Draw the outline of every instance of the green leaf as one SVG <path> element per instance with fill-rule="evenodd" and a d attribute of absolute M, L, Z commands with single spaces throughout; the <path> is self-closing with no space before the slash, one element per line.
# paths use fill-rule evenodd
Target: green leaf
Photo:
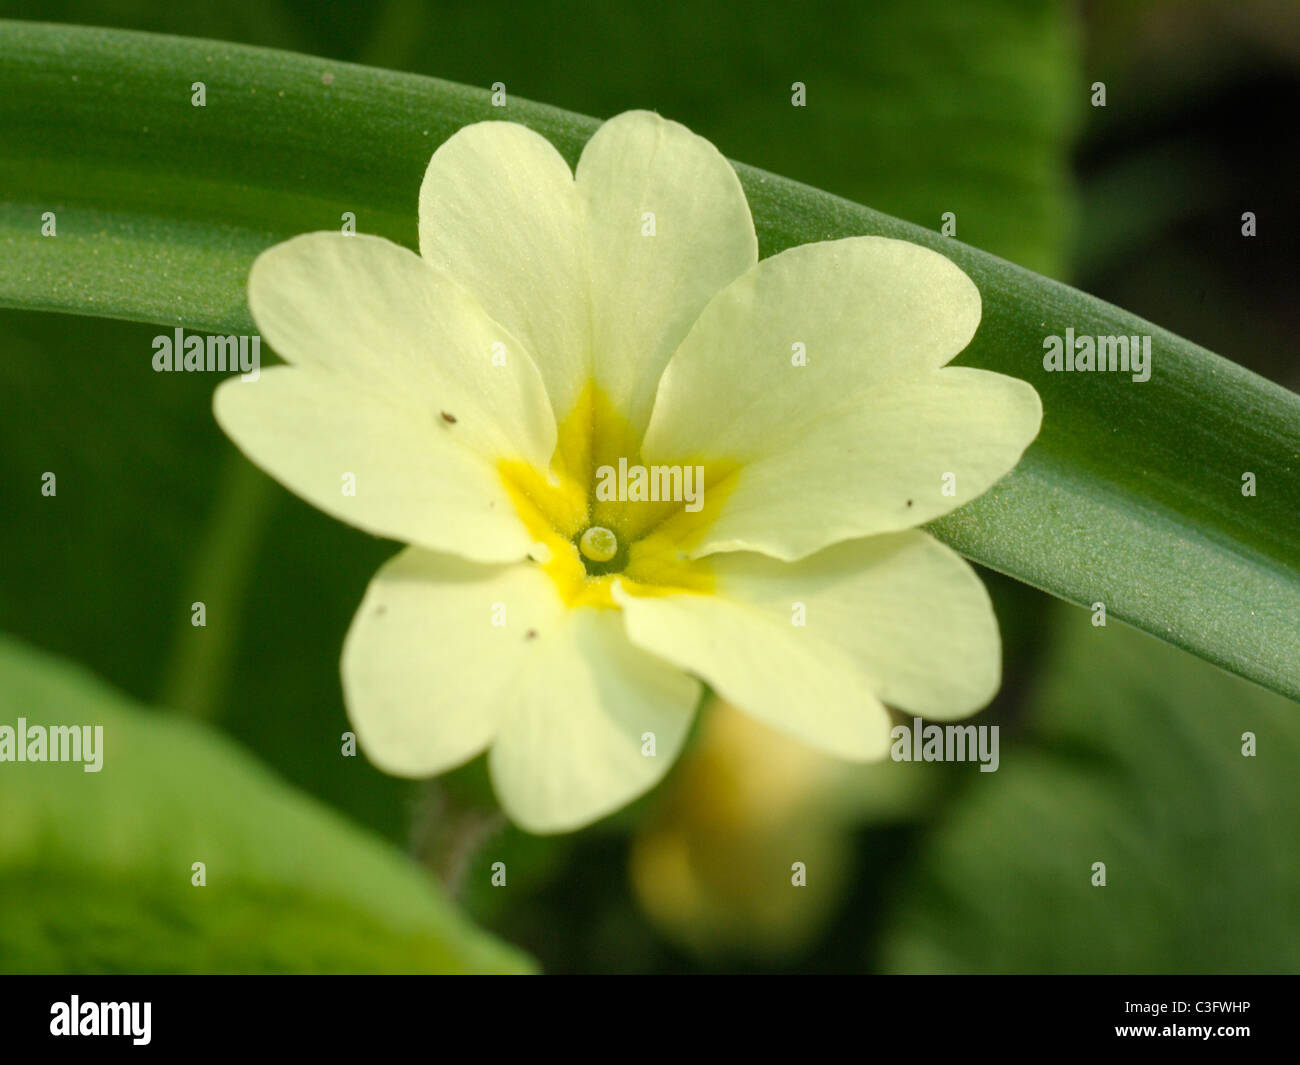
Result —
<path fill-rule="evenodd" d="M 970 773 L 949 818 L 923 848 L 916 871 L 897 888 L 898 909 L 885 921 L 884 969 L 913 972 L 1293 972 L 1300 968 L 1300 855 L 1295 846 L 1295 812 L 1300 793 L 1295 767 L 1300 760 L 1300 722 L 1292 704 L 1123 626 L 1093 627 L 1085 615 L 1060 612 L 1058 644 L 1043 665 L 1044 682 L 1028 703 L 1029 738 L 1002 744 L 1000 768 L 993 774 Z M 1093 862 L 1105 862 L 1106 886 L 1093 887 Z M 1255 735 L 1255 755 L 1244 756 L 1243 733 Z"/>
<path fill-rule="evenodd" d="M 492 108 L 487 92 L 420 77 L 234 45 L 109 31 L 10 23 L 0 26 L 0 129 L 7 150 L 0 164 L 0 304 L 112 316 L 225 332 L 251 331 L 242 289 L 255 251 L 299 231 L 338 228 L 343 211 L 355 212 L 358 228 L 414 245 L 416 191 L 431 149 L 468 121 L 507 118 L 532 125 L 574 161 L 596 121 L 514 98 L 506 109 Z M 1018 469 L 988 494 L 933 526 L 940 536 L 974 560 L 1078 604 L 1105 603 L 1110 614 L 1280 692 L 1300 698 L 1300 398 L 1191 343 L 1108 304 L 939 235 L 776 176 L 739 165 L 765 254 L 810 241 L 877 232 L 941 249 L 972 276 L 984 296 L 984 319 L 975 341 L 959 361 L 1024 377 L 1039 389 L 1046 407 L 1043 432 Z M 1080 335 L 1151 335 L 1153 376 L 1143 384 L 1116 373 L 1044 373 L 1042 338 L 1069 329 Z M 57 215 L 58 237 L 39 236 L 45 211 Z M 191 84 L 207 86 L 207 107 L 191 107 Z M 1258 495 L 1242 496 L 1242 475 L 1255 475 Z"/>
<path fill-rule="evenodd" d="M 82 671 L 0 637 L 0 727 L 102 725 L 102 767 L 97 773 L 71 762 L 0 762 L 0 968 L 7 972 L 527 972 L 529 960 L 465 922 L 412 862 L 317 803 L 285 786 L 230 741 L 194 721 L 144 710 Z M 191 884 L 194 862 L 205 864 L 206 887 Z"/>

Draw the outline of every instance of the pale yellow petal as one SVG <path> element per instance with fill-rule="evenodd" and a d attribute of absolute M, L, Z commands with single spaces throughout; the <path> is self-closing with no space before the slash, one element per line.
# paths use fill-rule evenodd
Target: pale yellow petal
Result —
<path fill-rule="evenodd" d="M 340 375 L 281 366 L 264 370 L 257 382 L 226 381 L 217 391 L 213 401 L 217 421 L 245 455 L 304 500 L 336 518 L 373 534 L 486 562 L 514 561 L 525 557 L 534 542 L 492 465 L 458 440 L 459 423 L 450 425 L 436 414 L 419 417 L 389 401 L 349 385 Z"/>
<path fill-rule="evenodd" d="M 310 234 L 271 248 L 256 260 L 249 281 L 250 306 L 262 335 L 292 365 L 264 371 L 259 381 L 228 380 L 216 391 L 216 419 L 246 455 L 296 493 L 336 517 L 376 534 L 485 561 L 522 558 L 531 543 L 494 471 L 500 458 L 521 459 L 544 468 L 554 447 L 556 428 L 541 379 L 526 355 L 503 363 L 493 358 L 495 342 L 520 347 L 470 295 L 415 254 L 381 239 L 362 235 Z"/>
<path fill-rule="evenodd" d="M 572 408 L 589 376 L 591 339 L 583 207 L 568 164 L 545 138 L 513 122 L 482 122 L 462 128 L 437 149 L 428 166 L 419 194 L 419 235 L 421 255 L 466 284 L 493 317 L 522 342 L 540 370 L 557 414 L 562 417 Z"/>
<path fill-rule="evenodd" d="M 675 760 L 689 728 L 700 694 L 699 682 L 629 643 L 616 610 L 585 607 L 569 610 L 561 625 L 538 631 L 536 655 L 520 678 L 488 759 L 495 790 L 512 821 L 533 832 L 544 833 L 574 830 L 618 809 L 657 784 Z"/>
<path fill-rule="evenodd" d="M 278 354 L 296 366 L 337 374 L 352 388 L 384 398 L 423 420 L 449 414 L 455 418 L 460 442 L 490 456 L 506 454 L 545 465 L 554 447 L 555 429 L 542 380 L 516 339 L 464 290 L 412 252 L 382 238 L 317 232 L 269 248 L 255 262 L 249 278 L 249 305 L 259 329 Z M 494 359 L 498 342 L 523 357 Z"/>
<path fill-rule="evenodd" d="M 688 545 L 696 557 L 714 551 L 755 550 L 789 561 L 847 539 L 910 528 L 936 518 L 980 495 L 1015 466 L 1041 424 L 1041 404 L 1033 386 L 1017 379 L 971 368 L 948 367 L 884 384 L 836 401 L 827 395 L 823 407 L 791 409 L 784 425 L 763 426 L 755 421 L 719 453 L 731 478 L 712 487 L 721 494 L 714 519 Z M 651 461 L 690 462 L 689 454 L 652 457 Z M 706 457 L 704 498 L 707 506 L 709 462 Z"/>
<path fill-rule="evenodd" d="M 1000 675 L 1000 645 L 996 621 L 982 583 L 959 557 L 924 533 L 913 531 L 841 543 L 795 563 L 783 563 L 758 554 L 736 553 L 711 557 L 716 587 L 714 594 L 634 595 L 616 591 L 632 642 L 700 676 L 721 696 L 751 716 L 829 754 L 856 762 L 883 758 L 888 750 L 890 721 L 882 703 L 934 718 L 957 718 L 983 707 L 996 691 Z"/>
<path fill-rule="evenodd" d="M 716 446 L 739 448 L 769 429 L 778 429 L 887 381 L 912 377 L 946 364 L 970 342 L 980 321 L 981 305 L 978 289 L 953 262 L 919 245 L 881 237 L 856 237 L 795 247 L 764 260 L 725 289 L 706 307 L 665 370 L 646 442 L 647 451 L 680 450 L 703 453 Z M 704 420 L 697 416 L 705 404 L 713 416 Z"/>
<path fill-rule="evenodd" d="M 674 761 L 689 728 L 700 693 L 699 682 L 628 643 L 616 610 L 568 607 L 551 578 L 535 565 L 484 566 L 412 549 L 394 558 L 374 579 L 348 633 L 342 668 L 349 715 L 366 755 L 386 772 L 415 777 L 437 774 L 491 748 L 489 764 L 496 794 L 512 821 L 538 833 L 575 830 L 621 807 L 657 783 Z"/>
<path fill-rule="evenodd" d="M 410 548 L 389 561 L 372 580 L 351 625 L 343 650 L 342 677 L 349 717 L 364 753 L 385 772 L 408 777 L 430 776 L 452 768 L 483 752 L 495 736 L 527 662 L 541 653 L 541 645 L 528 633 L 554 630 L 563 611 L 550 580 L 531 564 L 486 566 Z"/>
<path fill-rule="evenodd" d="M 797 247 L 759 263 L 711 302 L 672 358 L 663 375 L 642 453 L 648 462 L 703 465 L 716 492 L 726 489 L 712 528 L 700 531 L 690 545 L 695 556 L 715 550 L 752 549 L 793 560 L 840 540 L 916 526 L 977 496 L 1013 467 L 1038 430 L 1042 408 L 1032 387 L 1015 379 L 972 369 L 940 369 L 969 342 L 981 318 L 979 292 L 961 270 L 939 254 L 909 243 L 873 236 Z"/>
<path fill-rule="evenodd" d="M 710 299 L 757 262 L 757 243 L 747 201 L 734 169 L 712 144 L 680 125 L 647 111 L 630 111 L 605 122 L 586 145 L 576 170 L 576 182 L 586 210 L 591 288 L 593 378 L 629 424 L 634 440 L 643 433 L 664 366 Z"/>

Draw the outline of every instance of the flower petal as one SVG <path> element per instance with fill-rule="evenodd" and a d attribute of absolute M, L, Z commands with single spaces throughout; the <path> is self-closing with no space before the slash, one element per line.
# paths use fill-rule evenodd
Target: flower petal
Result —
<path fill-rule="evenodd" d="M 647 463 L 705 463 L 739 471 L 714 528 L 693 545 L 696 556 L 711 550 L 755 549 L 791 560 L 839 540 L 915 526 L 979 495 L 1013 466 L 1038 430 L 1042 409 L 1031 385 L 971 368 L 936 372 L 968 343 L 980 320 L 979 292 L 961 270 L 941 255 L 904 241 L 865 237 L 797 247 L 760 263 L 711 301 L 665 369 L 643 449 Z M 943 473 L 955 473 L 954 494 L 941 494 Z"/>
<path fill-rule="evenodd" d="M 714 146 L 681 125 L 647 111 L 631 111 L 605 122 L 586 145 L 576 170 L 576 183 L 586 208 L 592 303 L 592 346 L 595 380 L 630 425 L 634 440 L 643 433 L 663 368 L 709 300 L 757 262 L 757 243 L 747 201 L 733 168 Z"/>
<path fill-rule="evenodd" d="M 525 458 L 545 468 L 554 447 L 555 428 L 540 375 L 526 354 L 494 360 L 494 343 L 517 349 L 521 346 L 470 294 L 409 250 L 374 236 L 315 232 L 269 248 L 254 263 L 249 280 L 249 306 L 264 337 L 291 364 L 347 377 L 349 385 L 403 405 L 423 421 L 449 411 L 458 421 L 457 437 L 483 454 Z"/>
<path fill-rule="evenodd" d="M 690 725 L 699 695 L 699 682 L 629 644 L 615 610 L 566 607 L 553 580 L 531 564 L 486 567 L 423 551 L 407 550 L 388 563 L 372 581 L 345 643 L 342 671 L 349 715 L 366 754 L 384 771 L 405 776 L 433 775 L 466 761 L 491 744 L 490 767 L 497 794 L 512 820 L 535 833 L 576 829 L 624 805 L 655 784 L 674 761 Z M 644 733 L 655 734 L 655 755 L 642 755 Z"/>
<path fill-rule="evenodd" d="M 698 681 L 628 643 L 616 610 L 581 608 L 569 610 L 562 624 L 538 636 L 539 654 L 517 687 L 514 701 L 488 758 L 496 795 L 513 821 L 532 832 L 542 833 L 574 830 L 618 809 L 655 785 L 676 759 L 688 731 L 701 691 Z M 647 734 L 654 734 L 654 755 L 643 754 Z"/>
<path fill-rule="evenodd" d="M 376 237 L 312 233 L 273 247 L 255 261 L 249 284 L 250 307 L 263 334 L 294 367 L 268 370 L 257 381 L 228 380 L 218 389 L 213 403 L 219 424 L 254 462 L 313 504 L 340 519 L 377 534 L 490 562 L 521 558 L 531 543 L 494 470 L 498 458 L 522 458 L 544 469 L 554 447 L 556 428 L 539 374 L 525 354 L 502 365 L 493 360 L 492 343 L 518 344 L 463 290 L 411 252 Z M 355 495 L 344 495 L 343 473 L 356 475 Z"/>
<path fill-rule="evenodd" d="M 728 286 L 706 307 L 665 369 L 646 441 L 647 450 L 680 449 L 703 452 L 709 444 L 753 439 L 755 423 L 762 431 L 787 425 L 793 411 L 818 410 L 886 381 L 915 376 L 946 364 L 971 341 L 981 318 L 979 290 L 957 266 L 939 254 L 912 243 L 880 237 L 859 237 L 798 246 L 766 259 Z M 700 404 L 706 404 L 713 416 L 699 420 Z M 800 345 L 806 365 L 797 365 Z"/>
<path fill-rule="evenodd" d="M 699 675 L 724 698 L 757 719 L 827 753 L 855 761 L 883 758 L 888 750 L 890 721 L 882 702 L 938 719 L 962 717 L 985 705 L 997 689 L 1000 673 L 1000 640 L 988 596 L 977 576 L 957 555 L 922 532 L 912 531 L 842 543 L 795 563 L 784 563 L 756 554 L 723 554 L 710 559 L 716 582 L 715 595 L 683 594 L 639 597 L 617 589 L 629 637 L 637 645 Z"/>
<path fill-rule="evenodd" d="M 281 366 L 265 370 L 256 382 L 227 381 L 218 388 L 213 401 L 217 421 L 247 457 L 307 502 L 338 519 L 370 533 L 486 562 L 508 562 L 524 558 L 534 542 L 494 468 L 455 438 L 459 424 L 436 424 L 437 414 L 420 419 L 382 399 L 351 387 L 342 376 Z"/>
<path fill-rule="evenodd" d="M 823 407 L 795 407 L 784 425 L 764 426 L 758 418 L 734 427 L 713 455 L 722 455 L 724 468 L 734 469 L 730 483 L 712 486 L 725 491 L 712 519 L 686 544 L 695 558 L 713 551 L 754 550 L 790 561 L 844 540 L 914 527 L 948 512 L 978 496 L 1013 468 L 1039 428 L 1042 407 L 1033 386 L 1017 379 L 972 368 L 948 367 L 914 378 L 887 382 L 837 401 L 822 396 Z M 670 459 L 659 455 L 647 461 L 698 462 L 688 451 Z"/>
<path fill-rule="evenodd" d="M 406 549 L 387 562 L 371 581 L 347 635 L 342 653 L 341 672 L 348 714 L 367 757 L 386 773 L 410 777 L 434 776 L 483 752 L 496 734 L 524 657 L 538 652 L 525 633 L 554 625 L 558 607 L 548 596 L 549 579 L 530 565 L 485 566 L 417 549 Z M 504 614 L 493 614 L 504 603 Z M 493 625 L 496 616 L 506 624 Z"/>
<path fill-rule="evenodd" d="M 513 122 L 483 122 L 461 129 L 438 148 L 429 163 L 419 194 L 419 238 L 422 257 L 449 272 L 475 294 L 489 313 L 525 345 L 542 374 L 558 418 L 570 411 L 589 377 L 591 340 L 583 208 L 568 164 L 545 138 Z"/>

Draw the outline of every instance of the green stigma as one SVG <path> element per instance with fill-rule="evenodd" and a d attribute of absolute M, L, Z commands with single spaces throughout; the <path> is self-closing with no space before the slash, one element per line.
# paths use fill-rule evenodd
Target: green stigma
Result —
<path fill-rule="evenodd" d="M 583 533 L 579 541 L 579 550 L 584 557 L 594 562 L 602 563 L 612 560 L 618 552 L 618 539 L 612 531 L 602 526 L 592 526 Z"/>

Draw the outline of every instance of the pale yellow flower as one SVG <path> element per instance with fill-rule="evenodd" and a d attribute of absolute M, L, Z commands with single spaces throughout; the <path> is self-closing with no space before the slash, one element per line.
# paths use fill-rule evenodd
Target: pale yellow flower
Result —
<path fill-rule="evenodd" d="M 575 175 L 548 141 L 516 123 L 490 122 L 463 128 L 434 153 L 419 195 L 419 255 L 376 237 L 323 233 L 297 237 L 262 254 L 249 277 L 249 303 L 261 333 L 290 364 L 217 390 L 217 420 L 250 458 L 310 503 L 366 531 L 410 544 L 374 577 L 343 648 L 342 673 L 348 711 L 366 754 L 385 771 L 415 777 L 441 773 L 487 750 L 495 790 L 511 818 L 534 832 L 574 829 L 616 809 L 656 784 L 678 754 L 700 697 L 702 679 L 746 713 L 815 747 L 849 760 L 881 759 L 890 747 L 886 703 L 939 720 L 971 714 L 991 699 L 1000 679 L 998 626 L 981 582 L 957 555 L 915 527 L 979 495 L 1016 463 L 1040 425 L 1039 397 L 1025 382 L 974 369 L 942 367 L 968 343 L 980 321 L 979 291 L 950 260 L 916 245 L 871 236 L 796 247 L 760 262 L 749 208 L 734 170 L 708 142 L 649 112 L 630 112 L 605 123 L 586 146 Z M 702 504 L 598 500 L 594 486 L 618 464 L 703 469 Z"/>

